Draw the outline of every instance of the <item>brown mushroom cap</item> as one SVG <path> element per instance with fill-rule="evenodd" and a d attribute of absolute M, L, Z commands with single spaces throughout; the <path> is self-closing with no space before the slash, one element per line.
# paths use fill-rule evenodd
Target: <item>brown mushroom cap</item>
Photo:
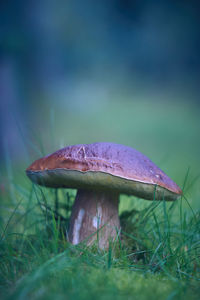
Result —
<path fill-rule="evenodd" d="M 86 188 L 104 190 L 113 190 L 119 193 L 131 194 L 142 198 L 151 200 L 156 199 L 174 200 L 183 193 L 180 188 L 159 168 L 147 157 L 133 148 L 117 144 L 109 143 L 94 143 L 92 144 L 81 144 L 66 147 L 40 159 L 35 161 L 26 171 L 29 178 L 33 181 L 41 185 L 52 187 L 81 188 Z"/>

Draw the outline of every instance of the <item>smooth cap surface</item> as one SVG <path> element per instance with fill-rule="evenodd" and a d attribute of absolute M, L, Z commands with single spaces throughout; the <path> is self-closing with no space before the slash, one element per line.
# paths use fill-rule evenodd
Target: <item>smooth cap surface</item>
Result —
<path fill-rule="evenodd" d="M 142 198 L 151 200 L 156 199 L 174 200 L 183 193 L 180 188 L 159 168 L 147 157 L 135 149 L 122 145 L 110 143 L 94 143 L 92 144 L 81 144 L 66 147 L 57 151 L 52 154 L 37 160 L 26 170 L 28 177 L 33 181 L 41 185 L 52 187 L 81 188 L 101 189 L 112 190 L 119 193 L 131 194 Z"/>

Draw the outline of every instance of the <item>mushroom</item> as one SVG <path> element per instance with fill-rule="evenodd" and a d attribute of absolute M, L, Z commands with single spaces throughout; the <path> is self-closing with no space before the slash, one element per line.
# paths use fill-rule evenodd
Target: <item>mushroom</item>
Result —
<path fill-rule="evenodd" d="M 114 240 L 120 230 L 120 223 L 118 215 L 119 194 L 123 194 L 134 195 L 140 198 L 152 200 L 160 200 L 164 199 L 168 201 L 176 200 L 182 193 L 181 189 L 160 169 L 146 156 L 134 149 L 126 146 L 112 143 L 95 143 L 91 144 L 81 144 L 66 147 L 57 151 L 52 154 L 39 159 L 34 162 L 27 168 L 26 172 L 29 178 L 37 184 L 49 187 L 62 188 L 71 188 L 78 189 L 74 204 L 72 210 L 68 235 L 69 241 L 73 244 L 77 244 L 85 240 L 88 245 L 93 243 L 97 238 L 100 248 L 107 248 L 110 240 Z"/>

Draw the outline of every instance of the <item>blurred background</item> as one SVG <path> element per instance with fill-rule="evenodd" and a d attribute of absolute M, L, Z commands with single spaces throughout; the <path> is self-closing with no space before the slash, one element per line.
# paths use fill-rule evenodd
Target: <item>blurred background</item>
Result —
<path fill-rule="evenodd" d="M 1 1 L 0 9 L 0 175 L 2 192 L 6 185 L 6 178 L 16 181 L 25 177 L 24 170 L 33 160 L 67 145 L 102 141 L 106 141 L 124 144 L 135 148 L 148 156 L 182 187 L 186 175 L 189 169 L 188 186 L 195 185 L 191 194 L 188 187 L 188 194 L 195 208 L 199 205 L 200 184 L 196 184 L 200 174 L 200 103 L 199 99 L 200 83 L 200 32 L 199 1 L 176 0 L 172 1 L 139 0 L 81 1 L 50 0 L 20 1 Z"/>

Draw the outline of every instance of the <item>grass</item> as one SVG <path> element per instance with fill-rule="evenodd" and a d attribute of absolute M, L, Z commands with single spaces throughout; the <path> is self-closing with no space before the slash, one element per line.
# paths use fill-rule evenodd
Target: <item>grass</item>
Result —
<path fill-rule="evenodd" d="M 75 119 L 73 113 L 67 113 L 63 108 L 58 111 L 59 117 L 53 125 L 46 124 L 46 130 L 42 130 L 39 138 L 37 130 L 33 142 L 21 136 L 25 146 L 24 159 L 19 166 L 12 167 L 13 162 L 11 158 L 15 149 L 5 149 L 5 157 L 0 161 L 5 163 L 6 172 L 0 171 L 0 300 L 15 299 L 116 299 L 157 299 L 162 300 L 191 299 L 199 299 L 200 291 L 200 223 L 199 196 L 199 114 L 197 108 L 190 105 L 156 101 L 148 103 L 148 101 L 127 101 L 125 105 L 119 100 L 103 106 L 86 114 L 77 112 Z M 78 143 L 85 143 L 93 141 L 113 141 L 134 147 L 147 155 L 178 183 L 184 190 L 184 196 L 173 203 L 147 201 L 123 195 L 120 199 L 121 238 L 110 245 L 108 251 L 101 251 L 96 244 L 89 248 L 84 244 L 73 246 L 67 242 L 65 237 L 75 193 L 74 190 L 40 188 L 31 184 L 25 176 L 20 174 L 31 161 L 64 145 Z M 34 153 L 28 159 L 27 143 Z M 50 133 L 51 139 L 46 133 L 51 128 L 56 134 Z M 187 163 L 192 167 L 186 173 Z M 172 144 L 173 150 L 167 153 Z M 45 128 L 42 114 L 41 121 Z M 63 139 L 65 144 L 58 144 Z M 95 125 L 91 132 L 91 124 Z M 55 144 L 50 146 L 53 139 Z"/>
<path fill-rule="evenodd" d="M 194 212 L 185 196 L 173 203 L 168 203 L 164 201 L 139 201 L 135 197 L 121 196 L 121 201 L 132 201 L 134 209 L 122 211 L 120 216 L 122 228 L 121 239 L 113 242 L 107 251 L 101 251 L 96 244 L 89 248 L 84 244 L 73 246 L 66 241 L 65 233 L 68 226 L 71 208 L 75 193 L 68 190 L 58 190 L 43 188 L 28 184 L 23 185 L 12 185 L 12 193 L 8 194 L 9 190 L 1 192 L 1 207 L 2 211 L 1 220 L 0 254 L 1 258 L 0 265 L 0 299 L 94 299 L 158 299 L 198 299 L 200 292 L 200 211 Z M 187 189 L 188 174 L 184 184 Z M 188 210 L 184 208 L 184 202 L 188 206 Z"/>

